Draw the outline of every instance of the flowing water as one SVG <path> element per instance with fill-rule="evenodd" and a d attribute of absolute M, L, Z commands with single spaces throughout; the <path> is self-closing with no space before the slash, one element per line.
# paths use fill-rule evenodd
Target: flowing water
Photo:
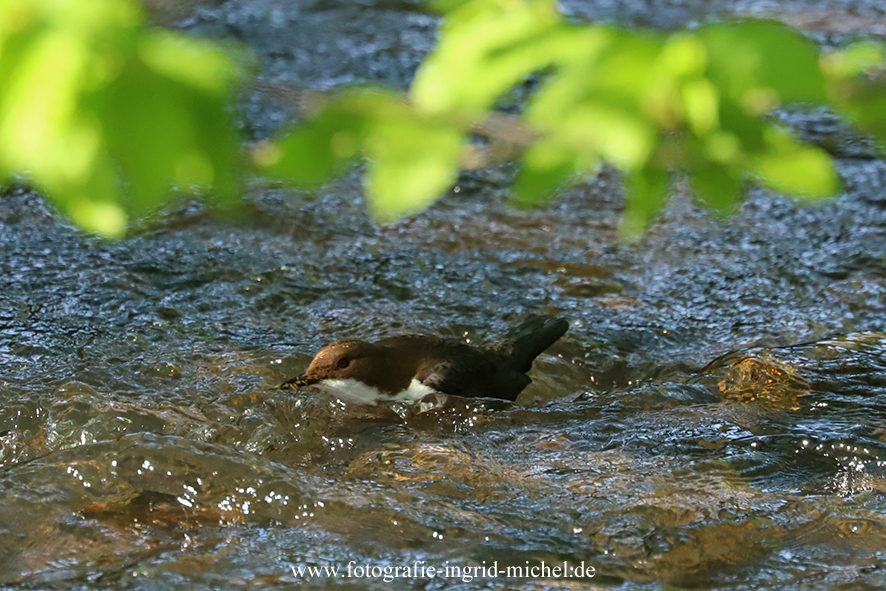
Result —
<path fill-rule="evenodd" d="M 255 185 L 237 221 L 213 218 L 197 203 L 182 203 L 123 241 L 107 243 L 78 234 L 30 191 L 15 188 L 0 203 L 0 585 L 34 588 L 204 589 L 313 587 L 459 589 L 877 589 L 886 587 L 886 384 L 886 293 L 886 164 L 849 139 L 826 113 L 784 115 L 814 140 L 834 141 L 847 191 L 834 201 L 808 206 L 756 189 L 737 215 L 724 222 L 695 207 L 679 186 L 672 206 L 636 246 L 616 238 L 622 198 L 618 176 L 608 170 L 541 210 L 515 210 L 502 199 L 512 172 L 507 167 L 463 175 L 451 195 L 422 215 L 381 228 L 364 215 L 357 172 L 312 196 Z M 532 384 L 514 404 L 449 399 L 438 405 L 350 407 L 314 391 L 280 391 L 273 386 L 301 371 L 324 342 L 418 332 L 475 342 L 501 334 L 532 312 L 562 316 L 572 325 L 566 336 L 536 361 Z M 201 8 L 182 25 L 198 32 L 232 34 L 253 45 L 265 61 L 267 80 L 321 88 L 371 78 L 403 84 L 432 42 L 435 20 L 410 4 L 243 2 Z M 671 3 L 645 13 L 632 3 L 564 3 L 576 16 L 629 19 L 636 13 L 659 25 L 679 14 L 722 15 L 729 3 Z M 834 15 L 830 23 L 862 22 L 875 35 L 886 21 L 874 5 L 820 2 L 808 6 Z M 244 101 L 244 119 L 259 137 L 280 124 L 282 111 L 258 92 Z M 584 568 L 577 579 L 506 570 L 542 565 Z M 339 574 L 302 572 L 307 567 L 339 568 Z"/>

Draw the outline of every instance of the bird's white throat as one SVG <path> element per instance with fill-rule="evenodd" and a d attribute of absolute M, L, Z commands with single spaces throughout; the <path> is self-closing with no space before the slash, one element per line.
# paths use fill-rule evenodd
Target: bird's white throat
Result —
<path fill-rule="evenodd" d="M 385 401 L 415 402 L 436 391 L 413 378 L 408 388 L 394 395 L 384 393 L 374 387 L 352 378 L 347 379 L 324 379 L 315 386 L 335 396 L 343 401 L 366 405 L 373 405 Z"/>

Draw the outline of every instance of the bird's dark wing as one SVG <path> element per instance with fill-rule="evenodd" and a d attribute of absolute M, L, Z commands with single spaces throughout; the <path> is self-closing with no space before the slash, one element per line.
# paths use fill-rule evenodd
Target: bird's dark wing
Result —
<path fill-rule="evenodd" d="M 524 374 L 508 370 L 500 371 L 488 360 L 479 356 L 468 361 L 463 358 L 456 364 L 449 361 L 441 361 L 420 370 L 416 377 L 421 383 L 441 393 L 466 397 L 489 397 L 514 400 L 531 380 Z"/>
<path fill-rule="evenodd" d="M 454 364 L 448 361 L 442 361 L 420 369 L 415 378 L 424 385 L 429 387 L 438 392 L 451 395 L 462 395 L 465 390 L 469 388 L 470 384 L 470 378 L 465 375 L 466 372 L 457 368 Z"/>

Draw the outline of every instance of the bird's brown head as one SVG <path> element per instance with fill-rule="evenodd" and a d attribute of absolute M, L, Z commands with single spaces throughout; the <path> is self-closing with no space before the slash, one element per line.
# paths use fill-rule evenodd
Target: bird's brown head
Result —
<path fill-rule="evenodd" d="M 355 379 L 370 384 L 376 381 L 375 375 L 379 370 L 379 348 L 373 344 L 357 340 L 350 340 L 338 342 L 327 346 L 318 352 L 304 373 L 297 377 L 283 383 L 281 387 L 295 389 L 320 382 L 327 379 Z"/>

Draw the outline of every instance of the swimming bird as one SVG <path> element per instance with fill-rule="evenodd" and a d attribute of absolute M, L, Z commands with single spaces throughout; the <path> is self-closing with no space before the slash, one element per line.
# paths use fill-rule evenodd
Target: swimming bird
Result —
<path fill-rule="evenodd" d="M 395 336 L 372 342 L 357 340 L 340 341 L 322 348 L 302 374 L 283 383 L 280 388 L 297 390 L 313 384 L 345 401 L 371 405 L 384 401 L 417 401 L 432 393 L 471 397 L 484 397 L 514 400 L 532 380 L 527 375 L 535 358 L 564 335 L 569 325 L 565 319 L 534 315 L 498 340 L 475 346 L 455 340 L 432 336 L 416 335 Z"/>

